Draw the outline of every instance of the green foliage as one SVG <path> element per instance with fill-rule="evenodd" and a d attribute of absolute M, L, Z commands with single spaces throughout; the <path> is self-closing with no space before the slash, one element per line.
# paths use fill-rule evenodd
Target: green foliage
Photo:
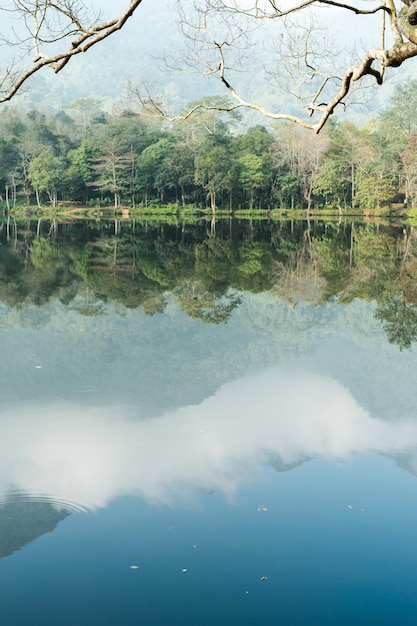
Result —
<path fill-rule="evenodd" d="M 364 212 L 374 212 L 394 202 L 411 205 L 417 201 L 416 130 L 412 104 L 417 98 L 417 81 L 409 81 L 397 88 L 387 110 L 375 121 L 360 129 L 353 124 L 332 123 L 317 137 L 302 129 L 284 125 L 270 131 L 262 126 L 255 126 L 238 135 L 234 128 L 240 117 L 238 112 L 227 113 L 218 109 L 230 107 L 230 100 L 218 96 L 191 103 L 196 109 L 195 114 L 180 123 L 169 126 L 124 110 L 120 115 L 104 114 L 99 100 L 83 99 L 52 116 L 36 110 L 22 113 L 9 109 L 0 116 L 0 200 L 9 208 L 10 196 L 14 207 L 22 197 L 26 205 L 37 203 L 40 208 L 47 200 L 54 206 L 61 202 L 95 206 L 138 207 L 149 209 L 166 205 L 185 208 L 190 207 L 233 210 L 300 209 L 345 211 L 359 207 Z"/>
<path fill-rule="evenodd" d="M 66 162 L 61 158 L 48 154 L 35 158 L 31 161 L 28 172 L 28 179 L 36 190 L 47 192 L 52 205 L 55 206 L 57 201 L 57 192 L 65 187 L 66 167 Z"/>
<path fill-rule="evenodd" d="M 253 207 L 254 198 L 256 190 L 266 190 L 270 185 L 272 174 L 270 164 L 266 158 L 255 154 L 247 153 L 241 156 L 238 161 L 239 169 L 239 182 L 244 190 L 249 192 L 250 198 L 250 204 L 249 208 Z"/>
<path fill-rule="evenodd" d="M 348 191 L 344 174 L 344 164 L 333 159 L 334 158 L 327 157 L 324 161 L 318 176 L 315 179 L 313 185 L 315 193 L 324 197 L 327 204 L 329 198 L 330 199 L 337 198 L 338 201 L 345 200 L 348 194 Z"/>
<path fill-rule="evenodd" d="M 409 227 L 406 232 L 370 225 L 309 223 L 305 222 L 243 222 L 217 221 L 215 234 L 201 221 L 193 227 L 134 221 L 121 223 L 116 235 L 113 222 L 76 222 L 69 224 L 25 223 L 10 240 L 6 228 L 0 229 L 0 301 L 19 307 L 29 303 L 42 304 L 56 298 L 84 317 L 106 315 L 105 302 L 112 302 L 127 309 L 142 307 L 146 314 L 153 315 L 164 310 L 172 295 L 187 314 L 208 323 L 227 323 L 240 307 L 241 292 L 269 291 L 292 303 L 324 304 L 335 299 L 345 303 L 358 299 L 378 302 L 378 317 L 386 326 L 386 333 L 404 349 L 415 341 L 417 294 L 417 239 Z"/>
<path fill-rule="evenodd" d="M 20 157 L 18 148 L 15 141 L 12 139 L 7 139 L 0 137 L 0 179 L 2 187 L 11 183 L 12 175 L 19 163 Z"/>
<path fill-rule="evenodd" d="M 71 163 L 74 173 L 78 175 L 84 184 L 87 184 L 92 182 L 94 178 L 94 174 L 93 163 L 98 153 L 98 148 L 94 146 L 91 140 L 84 140 L 78 148 L 71 153 Z"/>
<path fill-rule="evenodd" d="M 198 149 L 195 159 L 195 182 L 203 187 L 210 194 L 212 210 L 216 208 L 216 197 L 226 191 L 231 191 L 233 187 L 234 175 L 234 165 L 230 153 L 230 141 L 227 137 L 220 135 L 208 135 Z"/>
<path fill-rule="evenodd" d="M 361 179 L 355 198 L 361 207 L 367 210 L 377 209 L 393 200 L 395 193 L 394 181 L 391 179 L 378 179 L 369 177 L 365 177 Z"/>
<path fill-rule="evenodd" d="M 384 329 L 388 337 L 389 342 L 398 345 L 400 350 L 409 349 L 417 339 L 417 309 L 398 298 L 394 298 L 386 302 L 380 303 L 376 309 L 375 317 L 383 323 Z"/>
<path fill-rule="evenodd" d="M 398 140 L 403 138 L 410 134 L 413 130 L 417 130 L 417 120 L 415 115 L 415 111 L 417 103 L 417 80 L 409 78 L 404 82 L 396 86 L 394 93 L 389 102 L 389 107 L 380 116 L 385 135 L 391 138 L 391 140 Z"/>
<path fill-rule="evenodd" d="M 30 251 L 31 262 L 33 263 L 34 267 L 40 270 L 48 272 L 54 272 L 58 269 L 61 269 L 65 264 L 65 256 L 55 241 L 48 238 L 38 238 L 32 243 Z"/>
<path fill-rule="evenodd" d="M 241 153 L 253 154 L 262 157 L 269 153 L 274 142 L 273 136 L 267 131 L 267 129 L 261 126 L 256 126 L 248 129 L 245 134 L 236 137 L 235 142 L 237 151 Z"/>

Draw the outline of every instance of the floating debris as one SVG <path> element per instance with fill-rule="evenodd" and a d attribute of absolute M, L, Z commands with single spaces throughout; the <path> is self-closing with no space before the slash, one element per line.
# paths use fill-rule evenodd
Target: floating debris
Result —
<path fill-rule="evenodd" d="M 262 581 L 266 581 L 267 580 L 267 576 L 263 576 L 259 579 Z"/>
<path fill-rule="evenodd" d="M 192 548 L 194 549 L 197 549 L 198 547 L 198 546 L 194 544 L 193 546 L 192 544 Z"/>
<path fill-rule="evenodd" d="M 183 573 L 187 572 L 187 568 L 183 568 L 182 571 Z"/>
<path fill-rule="evenodd" d="M 352 507 L 350 504 L 348 505 L 347 506 L 348 509 L 352 509 Z"/>
<path fill-rule="evenodd" d="M 137 565 L 130 565 L 129 568 L 135 570 L 139 569 L 139 566 Z"/>
<path fill-rule="evenodd" d="M 260 511 L 266 511 L 268 510 L 266 506 L 263 504 L 258 507 L 257 508 L 258 513 Z"/>
<path fill-rule="evenodd" d="M 35 369 L 42 369 L 43 366 L 41 365 L 35 365 Z"/>

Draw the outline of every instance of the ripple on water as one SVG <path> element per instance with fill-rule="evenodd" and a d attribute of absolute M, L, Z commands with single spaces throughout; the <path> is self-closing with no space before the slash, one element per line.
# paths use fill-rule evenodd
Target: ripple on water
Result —
<path fill-rule="evenodd" d="M 91 509 L 86 505 L 81 503 L 59 499 L 54 496 L 42 493 L 30 493 L 19 490 L 11 490 L 6 494 L 0 497 L 0 510 L 5 508 L 13 504 L 25 503 L 30 504 L 35 504 L 39 503 L 48 504 L 52 507 L 58 510 L 63 510 L 69 513 L 89 513 Z"/>

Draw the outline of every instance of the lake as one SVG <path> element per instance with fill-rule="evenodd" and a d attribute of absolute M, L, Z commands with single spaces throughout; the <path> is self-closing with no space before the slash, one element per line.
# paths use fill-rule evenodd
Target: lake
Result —
<path fill-rule="evenodd" d="M 147 626 L 277 625 L 415 624 L 417 604 L 417 238 L 412 226 L 393 224 L 230 220 L 194 223 L 133 220 L 15 221 L 10 217 L 0 225 L 0 375 L 2 383 L 0 423 L 0 582 L 3 623 L 12 626 L 143 624 Z"/>

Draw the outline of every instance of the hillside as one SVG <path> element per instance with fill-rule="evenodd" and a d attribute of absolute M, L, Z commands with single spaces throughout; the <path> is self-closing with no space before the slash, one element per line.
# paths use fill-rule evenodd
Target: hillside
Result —
<path fill-rule="evenodd" d="M 145 1 L 138 11 L 122 30 L 90 50 L 83 56 L 74 57 L 61 74 L 55 75 L 52 71 L 46 70 L 34 76 L 25 92 L 14 99 L 13 104 L 27 108 L 39 108 L 53 111 L 80 98 L 96 98 L 102 100 L 104 108 L 109 109 L 125 97 L 128 81 L 134 84 L 149 81 L 157 85 L 165 101 L 178 111 L 189 102 L 208 94 L 219 93 L 225 95 L 225 89 L 216 81 L 193 74 L 178 73 L 166 69 L 163 58 L 165 53 L 182 50 L 183 41 L 176 27 L 176 15 L 171 1 L 160 0 L 157 4 Z M 285 108 L 286 112 L 293 112 L 288 95 L 276 85 L 264 67 L 273 68 L 274 57 L 269 47 L 276 32 L 275 22 L 269 28 L 263 52 L 255 57 L 248 56 L 246 71 L 235 75 L 236 84 L 245 97 L 276 111 Z M 338 114 L 360 125 L 383 107 L 392 91 L 392 85 L 402 81 L 409 70 L 408 66 L 382 87 L 372 91 L 371 101 L 362 92 L 358 98 L 362 103 L 368 100 L 366 106 L 359 106 Z M 104 17 L 113 17 L 127 4 L 124 0 L 92 2 L 97 11 L 100 6 Z M 361 41 L 368 37 L 366 27 L 355 20 L 355 32 Z M 346 24 L 346 41 L 341 43 L 343 47 L 350 45 L 351 24 Z M 247 117 L 249 125 L 260 122 L 260 115 L 251 113 Z M 328 13 L 332 28 L 337 26 L 338 14 Z M 2 16 L 2 30 L 7 29 L 7 16 Z M 2 48 L 3 58 L 7 58 L 8 48 Z M 257 35 L 265 37 L 265 33 Z"/>

